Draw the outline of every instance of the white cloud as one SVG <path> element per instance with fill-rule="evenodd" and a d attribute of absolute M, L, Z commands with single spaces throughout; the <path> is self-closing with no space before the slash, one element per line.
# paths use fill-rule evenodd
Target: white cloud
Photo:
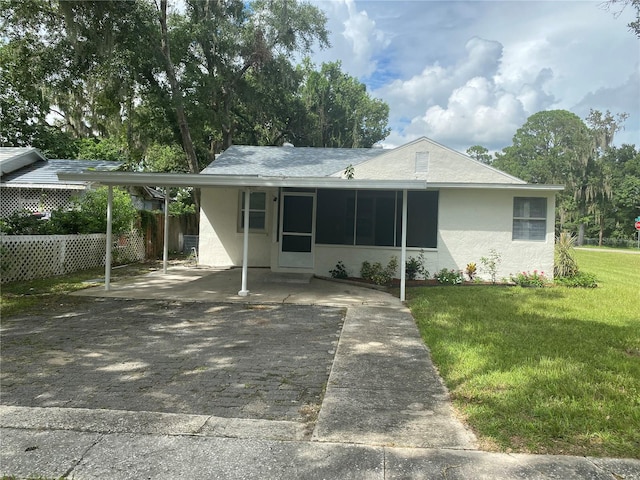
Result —
<path fill-rule="evenodd" d="M 601 8 L 602 1 L 481 1 L 465 2 L 431 1 L 312 0 L 328 13 L 333 47 L 314 59 L 324 61 L 342 60 L 344 71 L 359 78 L 373 88 L 372 93 L 389 104 L 391 134 L 384 143 L 388 146 L 399 145 L 423 135 L 461 150 L 478 143 L 497 151 L 510 143 L 513 135 L 532 113 L 551 108 L 569 109 L 584 118 L 589 108 L 630 112 L 625 131 L 617 135 L 617 140 L 640 144 L 640 85 L 638 67 L 640 60 L 640 43 L 625 25 L 634 17 L 630 8 L 619 19 Z"/>
<path fill-rule="evenodd" d="M 464 150 L 470 145 L 481 144 L 491 149 L 499 148 L 508 143 L 516 129 L 523 124 L 528 115 L 551 104 L 554 98 L 544 91 L 544 86 L 554 74 L 547 68 L 536 72 L 528 72 L 510 71 L 511 67 L 503 62 L 503 46 L 497 42 L 474 37 L 465 44 L 466 55 L 453 65 L 446 68 L 436 64 L 425 67 L 422 72 L 406 81 L 398 80 L 374 92 L 390 104 L 399 107 L 392 111 L 391 120 L 396 123 L 396 132 L 384 144 L 400 144 L 422 135 L 436 139 L 452 147 Z M 403 112 L 406 125 L 401 126 L 401 117 L 396 116 L 399 110 Z M 504 81 L 505 73 L 520 81 Z M 524 78 L 529 82 L 523 84 Z"/>
<path fill-rule="evenodd" d="M 369 76 L 376 70 L 377 63 L 373 58 L 375 50 L 388 46 L 389 42 L 384 33 L 376 28 L 376 22 L 369 18 L 368 13 L 364 10 L 358 11 L 355 4 L 354 0 L 345 0 L 349 17 L 343 22 L 344 26 L 342 34 L 349 43 L 353 54 L 353 63 L 349 66 L 357 71 L 361 72 L 358 76 Z"/>
<path fill-rule="evenodd" d="M 339 60 L 342 64 L 344 71 L 359 78 L 365 78 L 374 73 L 378 67 L 376 55 L 390 44 L 389 36 L 382 30 L 377 27 L 376 23 L 368 14 L 366 10 L 359 8 L 355 0 L 336 0 L 332 1 L 320 0 L 314 0 L 318 7 L 325 11 L 328 16 L 328 28 L 331 33 L 331 39 L 332 49 L 314 54 L 314 60 L 319 63 Z"/>
<path fill-rule="evenodd" d="M 496 87 L 492 80 L 482 77 L 474 77 L 452 92 L 445 106 L 436 105 L 429 107 L 421 117 L 415 117 L 404 132 L 412 138 L 422 135 L 437 139 L 453 148 L 464 150 L 470 145 L 480 144 L 493 149 L 496 139 L 510 139 L 514 131 L 523 123 L 527 116 L 520 101 L 512 94 Z"/>

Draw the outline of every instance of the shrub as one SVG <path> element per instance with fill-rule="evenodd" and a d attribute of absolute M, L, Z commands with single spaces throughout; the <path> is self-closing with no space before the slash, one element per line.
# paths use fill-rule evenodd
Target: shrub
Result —
<path fill-rule="evenodd" d="M 361 272 L 361 278 L 371 282 L 377 285 L 389 285 L 394 277 L 398 264 L 397 257 L 393 256 L 385 268 L 379 261 L 372 264 L 366 261 L 362 263 Z"/>
<path fill-rule="evenodd" d="M 576 237 L 570 233 L 562 232 L 556 239 L 554 254 L 554 273 L 557 278 L 566 277 L 573 277 L 577 275 L 579 271 L 577 263 L 574 257 L 574 248 L 576 241 Z"/>
<path fill-rule="evenodd" d="M 338 262 L 333 270 L 332 268 L 329 272 L 332 278 L 344 279 L 348 278 L 348 272 L 345 266 L 342 261 L 338 261 Z"/>
<path fill-rule="evenodd" d="M 562 286 L 570 287 L 591 288 L 595 288 L 598 286 L 596 276 L 592 274 L 584 272 L 579 272 L 575 275 L 570 277 L 560 277 L 556 278 L 555 283 Z"/>
<path fill-rule="evenodd" d="M 9 235 L 40 235 L 48 233 L 47 228 L 48 226 L 47 221 L 42 219 L 38 216 L 28 211 L 24 210 L 15 212 L 0 220 L 0 232 Z"/>
<path fill-rule="evenodd" d="M 105 233 L 107 221 L 106 215 L 108 190 L 105 186 L 95 190 L 86 192 L 81 198 L 73 200 L 71 208 L 52 211 L 50 220 L 42 219 L 37 215 L 27 211 L 16 212 L 0 220 L 0 232 L 10 235 L 80 234 Z M 124 190 L 113 188 L 113 206 L 112 220 L 113 233 L 117 235 L 131 231 L 134 222 L 138 214 L 132 202 L 130 195 Z"/>
<path fill-rule="evenodd" d="M 434 274 L 434 278 L 441 284 L 460 285 L 463 281 L 462 272 L 451 269 L 452 270 L 448 270 L 445 268 Z"/>
<path fill-rule="evenodd" d="M 428 279 L 429 273 L 426 269 L 425 265 L 424 252 L 421 250 L 417 257 L 410 257 L 405 263 L 405 275 L 406 279 L 410 280 L 414 280 L 421 276 Z"/>
<path fill-rule="evenodd" d="M 106 221 L 107 201 L 108 191 L 107 187 L 102 187 L 87 192 L 81 198 L 77 200 L 77 206 L 85 220 L 84 229 L 78 233 L 105 233 L 107 220 Z M 112 205 L 113 209 L 112 224 L 113 233 L 118 234 L 130 231 L 137 216 L 137 212 L 132 202 L 130 195 L 124 190 L 117 188 L 113 188 L 113 198 Z"/>
<path fill-rule="evenodd" d="M 544 272 L 539 272 L 534 269 L 533 273 L 525 272 L 521 272 L 514 276 L 511 276 L 511 281 L 520 286 L 527 287 L 542 287 L 550 283 L 548 279 L 544 274 Z"/>
<path fill-rule="evenodd" d="M 483 266 L 483 270 L 489 273 L 492 283 L 496 284 L 496 280 L 498 267 L 501 262 L 501 255 L 494 249 L 490 249 L 488 257 L 481 257 L 480 261 Z"/>

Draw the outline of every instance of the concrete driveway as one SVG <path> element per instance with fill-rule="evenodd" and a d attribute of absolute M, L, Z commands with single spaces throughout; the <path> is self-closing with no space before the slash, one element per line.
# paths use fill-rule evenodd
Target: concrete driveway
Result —
<path fill-rule="evenodd" d="M 2 404 L 15 406 L 80 408 L 208 415 L 232 418 L 248 418 L 304 422 L 313 419 L 320 407 L 323 390 L 328 378 L 345 312 L 340 308 L 305 306 L 217 304 L 197 302 L 87 298 L 64 313 L 12 319 L 2 323 Z"/>
<path fill-rule="evenodd" d="M 339 441 L 416 446 L 471 447 L 474 439 L 453 417 L 444 387 L 434 370 L 410 313 L 396 298 L 381 290 L 303 276 L 275 274 L 266 269 L 250 269 L 252 295 L 239 298 L 240 270 L 215 270 L 178 267 L 163 275 L 158 272 L 115 285 L 107 293 L 101 286 L 79 292 L 67 311 L 11 319 L 3 323 L 2 404 L 7 406 L 167 413 L 294 423 L 293 438 Z"/>

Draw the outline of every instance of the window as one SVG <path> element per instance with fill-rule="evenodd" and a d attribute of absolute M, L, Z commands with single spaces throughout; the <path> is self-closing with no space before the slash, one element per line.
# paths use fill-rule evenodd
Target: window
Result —
<path fill-rule="evenodd" d="M 357 198 L 356 221 L 356 245 L 394 246 L 396 218 L 396 191 L 357 191 Z"/>
<path fill-rule="evenodd" d="M 266 231 L 266 192 L 250 192 L 249 207 L 249 231 L 262 232 Z M 245 192 L 241 192 L 240 201 L 240 212 L 238 220 L 238 229 L 240 232 L 244 231 L 245 205 Z"/>
<path fill-rule="evenodd" d="M 512 240 L 524 240 L 545 241 L 546 235 L 547 199 L 539 197 L 514 197 Z"/>
<path fill-rule="evenodd" d="M 387 191 L 319 190 L 317 196 L 316 231 L 316 243 L 321 244 L 348 245 L 401 246 L 402 191 Z M 437 248 L 438 192 L 421 191 L 408 193 L 408 214 L 407 247 Z"/>
<path fill-rule="evenodd" d="M 317 194 L 316 227 L 316 243 L 323 244 L 346 245 L 354 245 L 355 208 L 356 192 L 352 190 L 330 190 L 320 189 Z"/>
<path fill-rule="evenodd" d="M 438 206 L 439 192 L 435 191 L 408 191 L 407 214 L 407 247 L 437 248 L 438 212 Z M 398 246 L 402 245 L 399 239 Z"/>

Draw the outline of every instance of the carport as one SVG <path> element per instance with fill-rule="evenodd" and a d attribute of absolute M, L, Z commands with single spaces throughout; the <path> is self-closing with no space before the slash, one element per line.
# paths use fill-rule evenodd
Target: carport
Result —
<path fill-rule="evenodd" d="M 114 186 L 163 186 L 165 190 L 165 224 L 163 256 L 163 273 L 167 274 L 168 256 L 168 187 L 239 187 L 245 189 L 245 211 L 249 211 L 250 193 L 252 189 L 269 187 L 282 188 L 314 188 L 384 190 L 399 190 L 403 191 L 400 272 L 400 300 L 405 301 L 405 282 L 407 234 L 407 191 L 412 190 L 427 190 L 427 180 L 382 180 L 348 179 L 333 177 L 287 177 L 283 176 L 271 177 L 247 175 L 225 175 L 166 173 L 118 172 L 86 171 L 79 173 L 58 173 L 60 180 L 85 181 L 108 187 L 107 223 L 107 245 L 112 245 L 112 192 Z M 238 296 L 249 296 L 248 281 L 249 215 L 244 216 L 243 256 L 241 284 Z M 105 289 L 110 290 L 111 262 L 111 250 L 107 247 L 105 263 Z"/>

